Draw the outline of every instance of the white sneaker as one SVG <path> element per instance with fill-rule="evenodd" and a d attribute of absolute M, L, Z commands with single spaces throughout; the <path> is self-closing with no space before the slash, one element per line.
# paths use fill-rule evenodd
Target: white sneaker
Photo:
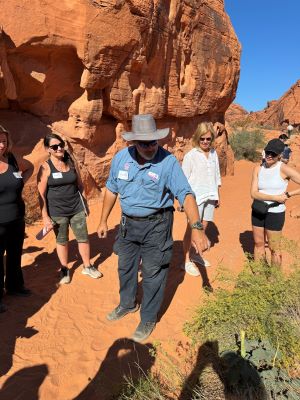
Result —
<path fill-rule="evenodd" d="M 193 262 L 189 261 L 190 262 L 186 262 L 182 268 L 183 269 L 190 275 L 193 276 L 199 276 L 200 274 L 199 269 L 195 266 Z"/>
<path fill-rule="evenodd" d="M 90 267 L 84 267 L 82 270 L 82 274 L 88 275 L 89 276 L 95 279 L 101 278 L 104 275 L 93 266 L 88 266 Z"/>
<path fill-rule="evenodd" d="M 205 267 L 210 267 L 211 265 L 209 261 L 201 257 L 199 254 L 194 254 L 196 255 L 191 256 L 191 261 L 192 261 L 201 265 Z"/>
<path fill-rule="evenodd" d="M 65 268 L 62 268 L 60 274 L 61 278 L 59 282 L 59 285 L 68 284 L 71 282 L 70 276 L 70 272 L 69 269 Z"/>

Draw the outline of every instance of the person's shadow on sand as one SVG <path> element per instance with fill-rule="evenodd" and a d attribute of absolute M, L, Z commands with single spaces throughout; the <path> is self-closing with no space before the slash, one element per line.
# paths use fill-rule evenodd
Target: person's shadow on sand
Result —
<path fill-rule="evenodd" d="M 250 363 L 235 352 L 227 352 L 220 356 L 218 342 L 216 341 L 207 341 L 199 347 L 195 364 L 193 369 L 184 382 L 182 390 L 177 400 L 190 400 L 197 393 L 197 396 L 204 399 L 209 398 L 233 400 L 233 398 L 247 400 L 267 400 L 267 393 L 262 381 L 257 371 L 252 367 Z M 234 385 L 232 385 L 232 376 L 234 379 Z M 235 396 L 239 393 L 238 397 Z"/>
<path fill-rule="evenodd" d="M 150 344 L 140 344 L 126 338 L 122 338 L 116 340 L 108 350 L 105 358 L 101 364 L 96 376 L 90 381 L 80 394 L 72 400 L 90 400 L 94 399 L 101 400 L 107 400 L 115 398 L 114 396 L 118 394 L 126 381 L 126 377 L 133 381 L 146 376 L 150 372 L 155 360 L 155 352 L 154 347 Z"/>
<path fill-rule="evenodd" d="M 32 290 L 32 296 L 26 297 L 4 296 L 4 302 L 8 307 L 8 311 L 0 314 L 0 330 L 1 334 L 0 341 L 0 376 L 6 374 L 12 366 L 12 360 L 15 350 L 15 344 L 17 339 L 21 337 L 29 338 L 39 332 L 35 329 L 27 326 L 28 319 L 38 312 L 50 299 L 57 289 L 58 274 L 57 269 L 52 266 L 57 265 L 57 257 L 55 249 L 51 254 L 44 252 L 37 256 L 31 264 L 23 267 L 22 269 L 26 286 Z M 26 248 L 24 250 L 26 254 Z"/>
<path fill-rule="evenodd" d="M 219 236 L 220 234 L 218 228 L 215 224 L 214 222 L 210 221 L 208 224 L 206 231 L 206 234 L 211 243 L 211 248 L 214 247 L 215 244 L 219 243 Z"/>
<path fill-rule="evenodd" d="M 116 225 L 115 228 L 108 231 L 107 238 L 101 239 L 100 240 L 96 232 L 89 235 L 90 246 L 90 250 L 91 254 L 90 255 L 91 259 L 97 256 L 93 264 L 96 268 L 108 258 L 112 255 L 113 251 L 113 246 L 117 234 L 119 229 L 119 225 Z M 78 246 L 76 240 L 69 241 L 69 262 L 74 262 L 71 273 L 75 271 L 81 264 L 82 266 L 82 261 L 78 251 Z"/>
<path fill-rule="evenodd" d="M 42 384 L 48 373 L 48 368 L 45 364 L 41 364 L 33 367 L 24 368 L 18 371 L 6 380 L 6 381 L 0 390 L 0 400 L 11 400 L 15 399 L 22 400 L 37 400 L 40 398 L 39 393 L 39 389 Z"/>
<path fill-rule="evenodd" d="M 245 254 L 246 253 L 253 254 L 254 252 L 254 245 L 253 232 L 251 231 L 245 231 L 241 233 L 240 232 L 239 238 L 242 248 Z"/>

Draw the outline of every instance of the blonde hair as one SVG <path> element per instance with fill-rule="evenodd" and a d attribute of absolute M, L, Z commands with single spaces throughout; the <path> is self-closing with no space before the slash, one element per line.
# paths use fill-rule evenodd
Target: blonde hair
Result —
<path fill-rule="evenodd" d="M 7 141 L 7 147 L 4 153 L 3 154 L 4 157 L 7 157 L 11 152 L 12 144 L 12 140 L 11 142 L 9 131 L 5 129 L 1 124 L 0 127 L 0 134 L 2 133 L 6 135 Z"/>
<path fill-rule="evenodd" d="M 209 132 L 211 135 L 211 146 L 215 138 L 215 132 L 213 126 L 214 125 L 210 122 L 201 122 L 197 127 L 192 137 L 192 146 L 194 147 L 198 147 L 199 145 L 200 138 Z"/>

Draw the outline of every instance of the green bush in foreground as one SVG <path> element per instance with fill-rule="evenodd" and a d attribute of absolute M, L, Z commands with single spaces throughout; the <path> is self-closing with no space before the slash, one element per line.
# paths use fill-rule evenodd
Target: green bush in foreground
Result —
<path fill-rule="evenodd" d="M 186 324 L 184 329 L 187 335 L 193 338 L 194 342 L 202 342 L 206 340 L 218 340 L 220 350 L 236 350 L 235 336 L 241 331 L 245 331 L 248 339 L 268 339 L 273 346 L 281 351 L 283 362 L 287 368 L 299 363 L 300 347 L 300 272 L 295 272 L 287 277 L 277 268 L 272 268 L 265 263 L 248 260 L 242 273 L 239 275 L 234 289 L 230 291 L 226 290 L 217 290 L 214 296 L 207 299 L 196 311 L 192 322 Z"/>
<path fill-rule="evenodd" d="M 246 159 L 250 161 L 258 161 L 261 157 L 261 150 L 265 144 L 265 139 L 264 134 L 257 130 L 251 131 L 243 130 L 241 131 L 237 131 L 232 134 L 229 139 L 231 147 L 232 147 L 236 160 Z"/>

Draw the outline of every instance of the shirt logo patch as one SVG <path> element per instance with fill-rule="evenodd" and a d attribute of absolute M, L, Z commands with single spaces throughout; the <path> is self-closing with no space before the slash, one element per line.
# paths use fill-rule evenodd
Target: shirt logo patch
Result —
<path fill-rule="evenodd" d="M 159 180 L 159 175 L 151 171 L 150 172 L 149 170 L 148 175 L 152 180 L 157 181 Z"/>
<path fill-rule="evenodd" d="M 124 170 L 127 171 L 129 170 L 130 166 L 130 164 L 126 162 L 124 165 Z"/>
<path fill-rule="evenodd" d="M 21 179 L 22 179 L 22 174 L 19 170 L 19 172 L 13 172 L 13 175 L 16 177 L 14 178 Z"/>
<path fill-rule="evenodd" d="M 128 180 L 128 171 L 120 170 L 118 174 L 118 179 L 124 180 Z"/>
<path fill-rule="evenodd" d="M 63 178 L 63 176 L 61 172 L 54 172 L 53 174 L 52 172 L 52 176 L 54 179 L 58 179 Z"/>

